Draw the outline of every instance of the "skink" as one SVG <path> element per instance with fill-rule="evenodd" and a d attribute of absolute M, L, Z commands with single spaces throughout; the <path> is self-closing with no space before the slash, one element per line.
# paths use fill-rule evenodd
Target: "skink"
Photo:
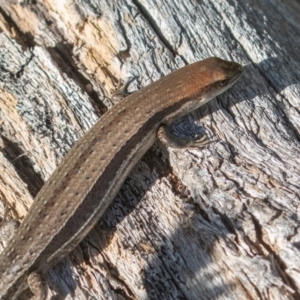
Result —
<path fill-rule="evenodd" d="M 124 99 L 105 114 L 101 118 L 72 148 L 37 195 L 33 204 L 24 220 L 9 244 L 4 250 L 0 257 L 0 299 L 10 300 L 15 298 L 19 295 L 29 286 L 36 299 L 45 299 L 48 288 L 43 283 L 43 277 L 46 271 L 72 250 L 88 233 L 103 214 L 116 195 L 120 187 L 132 168 L 157 138 L 157 133 L 161 125 L 169 125 L 177 118 L 201 106 L 233 85 L 240 76 L 243 70 L 240 64 L 223 60 L 219 58 L 209 58 L 182 68 L 166 76 Z"/>

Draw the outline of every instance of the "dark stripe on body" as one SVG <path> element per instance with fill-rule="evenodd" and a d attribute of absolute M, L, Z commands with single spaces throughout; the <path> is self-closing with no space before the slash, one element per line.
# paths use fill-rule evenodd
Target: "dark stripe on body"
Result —
<path fill-rule="evenodd" d="M 88 214 L 99 206 L 99 201 L 104 198 L 107 191 L 109 182 L 114 178 L 116 173 L 122 164 L 128 157 L 132 150 L 140 141 L 142 137 L 148 134 L 168 116 L 181 108 L 183 104 L 188 102 L 191 98 L 181 99 L 181 100 L 173 105 L 166 108 L 162 111 L 156 113 L 144 123 L 141 127 L 119 150 L 104 170 L 90 191 L 74 213 L 70 218 L 65 225 L 53 238 L 37 259 L 34 265 L 42 264 L 45 260 L 45 257 L 49 257 L 56 251 L 71 237 L 75 235 L 78 230 L 88 219 L 87 214 Z M 97 213 L 91 221 L 89 227 L 76 243 L 71 243 L 72 245 L 68 251 L 62 251 L 65 252 L 69 252 L 75 247 L 94 226 L 104 212 L 102 208 L 101 210 L 102 214 Z M 111 203 L 118 191 L 116 188 L 113 188 L 110 201 L 105 206 L 105 210 L 110 203 Z M 137 153 L 140 157 L 144 155 L 144 153 Z M 126 175 L 127 176 L 133 166 L 130 167 Z M 125 179 L 118 185 L 122 184 Z M 47 269 L 50 266 L 46 266 Z"/>

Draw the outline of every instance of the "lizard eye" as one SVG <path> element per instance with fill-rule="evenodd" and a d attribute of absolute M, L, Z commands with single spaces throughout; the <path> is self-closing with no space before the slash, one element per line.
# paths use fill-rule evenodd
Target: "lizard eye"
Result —
<path fill-rule="evenodd" d="M 228 79 L 224 79 L 220 81 L 220 85 L 223 86 L 227 85 L 228 84 L 230 80 Z"/>

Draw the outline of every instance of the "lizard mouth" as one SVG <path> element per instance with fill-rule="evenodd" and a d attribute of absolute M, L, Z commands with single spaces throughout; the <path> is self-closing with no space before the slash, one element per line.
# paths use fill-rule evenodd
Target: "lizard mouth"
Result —
<path fill-rule="evenodd" d="M 243 66 L 237 63 L 232 62 L 233 65 L 234 63 L 234 68 L 231 68 L 234 70 L 232 70 L 228 85 L 231 86 L 239 79 L 243 72 L 244 71 Z"/>

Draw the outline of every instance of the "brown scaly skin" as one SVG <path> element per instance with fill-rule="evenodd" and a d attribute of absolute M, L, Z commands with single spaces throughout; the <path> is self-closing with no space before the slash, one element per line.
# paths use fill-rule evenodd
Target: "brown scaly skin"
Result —
<path fill-rule="evenodd" d="M 157 132 L 160 126 L 169 124 L 181 116 L 201 106 L 233 85 L 243 72 L 242 65 L 217 58 L 209 58 L 182 68 L 153 83 L 121 101 L 104 115 L 72 148 L 40 191 L 22 224 L 9 244 L 0 257 L 0 299 L 10 300 L 16 298 L 28 285 L 35 295 L 35 299 L 45 299 L 47 288 L 41 279 L 47 270 L 73 249 L 87 234 L 103 214 L 116 195 L 123 182 L 132 168 L 157 138 Z"/>

